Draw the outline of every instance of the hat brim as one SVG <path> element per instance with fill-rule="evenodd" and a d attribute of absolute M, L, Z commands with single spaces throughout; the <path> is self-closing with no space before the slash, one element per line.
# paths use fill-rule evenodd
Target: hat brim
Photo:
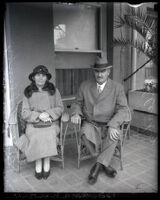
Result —
<path fill-rule="evenodd" d="M 33 77 L 38 73 L 33 73 L 33 72 L 29 75 L 28 79 L 29 77 L 29 80 L 34 81 Z M 50 80 L 52 76 L 50 73 L 45 74 L 47 73 L 45 73 L 41 73 L 46 75 L 48 80 Z"/>
<path fill-rule="evenodd" d="M 102 64 L 98 65 L 100 64 L 94 64 L 96 65 L 92 65 L 91 68 L 94 70 L 101 70 L 108 69 L 112 68 L 112 65 Z"/>

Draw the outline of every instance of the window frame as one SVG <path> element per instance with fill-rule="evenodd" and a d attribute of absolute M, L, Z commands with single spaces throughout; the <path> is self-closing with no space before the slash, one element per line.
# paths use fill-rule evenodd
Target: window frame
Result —
<path fill-rule="evenodd" d="M 54 3 L 53 4 L 53 39 L 54 51 L 55 53 L 68 52 L 68 53 L 71 52 L 72 54 L 72 52 L 76 53 L 74 52 L 81 53 L 94 53 L 101 54 L 102 52 L 102 6 L 101 4 L 91 3 L 75 3 L 75 5 L 78 4 L 76 5 L 92 6 L 96 6 L 94 7 L 98 9 L 98 16 L 97 20 L 98 26 L 97 24 L 98 28 L 97 38 L 98 42 L 97 40 L 98 49 L 85 49 L 73 48 L 75 49 L 69 48 L 56 48 L 54 41 L 54 24 L 55 26 L 54 19 L 55 19 L 54 10 L 55 9 L 54 6 L 58 4 L 60 5 L 61 4 L 65 4 L 69 6 L 71 3 L 56 2 Z"/>

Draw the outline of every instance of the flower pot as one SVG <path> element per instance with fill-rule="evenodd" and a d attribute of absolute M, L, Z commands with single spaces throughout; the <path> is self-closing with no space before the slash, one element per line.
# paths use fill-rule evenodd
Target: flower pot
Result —
<path fill-rule="evenodd" d="M 142 92 L 142 91 L 131 90 L 128 95 L 129 103 L 130 107 L 135 110 L 144 111 L 149 113 L 156 114 L 158 113 L 157 108 L 157 93 Z"/>

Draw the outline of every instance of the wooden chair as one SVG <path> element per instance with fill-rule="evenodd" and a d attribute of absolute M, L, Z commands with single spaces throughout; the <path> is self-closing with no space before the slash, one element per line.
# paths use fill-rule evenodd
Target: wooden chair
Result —
<path fill-rule="evenodd" d="M 16 140 L 25 133 L 26 126 L 26 122 L 22 119 L 21 115 L 22 107 L 22 100 L 16 107 L 14 111 L 12 112 L 11 117 L 9 121 L 9 132 L 12 136 L 13 145 L 15 153 L 14 159 L 13 163 L 15 171 L 20 172 L 20 166 L 25 163 L 26 163 L 26 158 L 24 154 L 16 147 Z M 65 140 L 68 124 L 69 116 L 67 113 L 63 113 L 59 120 L 60 130 L 59 138 L 59 142 L 57 146 L 58 151 L 58 155 L 51 157 L 51 160 L 56 161 L 58 161 L 62 163 L 62 168 L 64 168 L 64 146 Z"/>
<path fill-rule="evenodd" d="M 100 147 L 96 146 L 95 153 L 95 155 L 91 155 L 82 141 L 80 134 L 81 124 L 75 125 L 74 123 L 74 129 L 76 137 L 77 146 L 78 152 L 78 168 L 80 167 L 80 163 L 81 161 L 89 159 L 97 156 L 102 150 L 102 135 L 103 134 L 99 133 L 100 144 Z M 123 169 L 122 161 L 123 157 L 123 149 L 126 137 L 128 134 L 128 140 L 130 136 L 130 130 L 131 118 L 131 114 L 129 109 L 129 118 L 125 121 L 124 121 L 120 127 L 120 130 L 121 128 L 123 134 L 121 138 L 119 139 L 116 147 L 115 150 L 114 156 L 118 158 L 120 161 L 120 167 L 122 171 Z"/>

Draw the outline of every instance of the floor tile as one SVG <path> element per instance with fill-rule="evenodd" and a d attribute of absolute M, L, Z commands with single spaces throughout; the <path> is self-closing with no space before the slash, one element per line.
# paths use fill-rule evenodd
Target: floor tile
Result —
<path fill-rule="evenodd" d="M 8 164 L 9 159 L 5 159 L 4 176 L 4 188 L 5 192 L 21 192 L 32 193 L 37 192 L 46 193 L 55 193 L 53 194 L 62 193 L 79 193 L 83 194 L 92 193 L 97 193 L 101 194 L 110 193 L 156 193 L 158 185 L 157 180 L 157 160 L 158 156 L 156 142 L 155 138 L 148 136 L 143 135 L 131 130 L 130 139 L 126 139 L 124 147 L 123 156 L 123 170 L 120 170 L 119 160 L 115 159 L 113 163 L 118 173 L 116 177 L 114 178 L 107 177 L 102 171 L 99 176 L 97 181 L 94 185 L 90 185 L 87 181 L 87 178 L 89 174 L 91 168 L 97 159 L 93 158 L 81 162 L 79 170 L 77 164 L 77 151 L 76 142 L 75 138 L 68 138 L 65 144 L 64 159 L 65 157 L 65 167 L 63 170 L 61 162 L 51 161 L 51 172 L 49 178 L 46 180 L 37 180 L 34 175 L 34 163 L 28 163 L 21 167 L 20 173 L 13 171 L 10 161 Z M 11 155 L 9 149 L 10 154 L 5 156 Z"/>

